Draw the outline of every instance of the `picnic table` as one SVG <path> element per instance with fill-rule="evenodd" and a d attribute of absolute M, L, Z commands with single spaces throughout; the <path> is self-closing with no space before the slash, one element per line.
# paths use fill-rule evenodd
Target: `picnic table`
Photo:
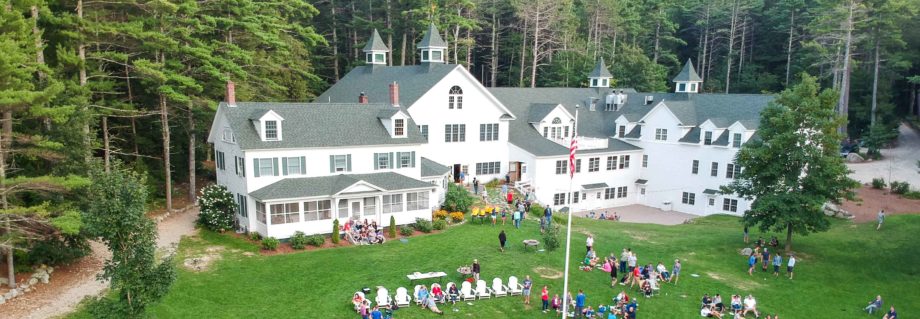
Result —
<path fill-rule="evenodd" d="M 534 239 L 525 239 L 527 240 L 523 240 L 524 250 L 527 250 L 527 248 L 532 247 L 536 247 L 539 245 L 539 241 Z"/>
<path fill-rule="evenodd" d="M 418 280 L 437 278 L 440 283 L 442 278 L 447 276 L 447 274 L 443 272 L 433 272 L 423 273 L 417 272 L 412 274 L 407 275 L 407 277 L 410 281 L 410 283 L 414 285 L 415 281 Z"/>

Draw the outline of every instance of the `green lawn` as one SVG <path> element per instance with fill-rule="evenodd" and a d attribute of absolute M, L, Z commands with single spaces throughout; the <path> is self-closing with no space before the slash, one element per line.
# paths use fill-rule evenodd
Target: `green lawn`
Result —
<path fill-rule="evenodd" d="M 202 251 L 211 246 L 224 245 L 223 259 L 208 272 L 196 273 L 181 270 L 176 283 L 167 297 L 148 312 L 155 318 L 191 318 L 206 315 L 216 318 L 359 318 L 351 311 L 350 296 L 361 287 L 382 285 L 394 292 L 400 285 L 412 290 L 405 274 L 416 271 L 443 271 L 449 274 L 447 281 L 460 281 L 454 269 L 477 258 L 482 262 L 483 278 L 531 275 L 536 280 L 533 306 L 524 306 L 518 297 L 475 301 L 472 305 L 458 304 L 456 313 L 446 305 L 446 317 L 483 318 L 530 318 L 551 317 L 540 312 L 538 286 L 549 285 L 551 295 L 562 291 L 562 279 L 542 279 L 534 270 L 535 266 L 562 270 L 564 249 L 550 252 L 522 252 L 520 240 L 540 237 L 536 220 L 528 220 L 520 230 L 505 226 L 513 249 L 499 254 L 496 238 L 499 228 L 473 223 L 455 227 L 438 234 L 410 238 L 406 244 L 394 239 L 385 245 L 341 248 L 273 256 L 244 257 L 242 251 L 256 251 L 250 244 L 227 236 L 205 233 L 196 238 L 184 238 L 180 246 L 180 257 Z M 746 259 L 736 253 L 743 245 L 737 217 L 715 216 L 698 219 L 692 224 L 675 226 L 633 224 L 575 219 L 572 243 L 573 261 L 583 259 L 585 232 L 594 233 L 599 254 L 608 254 L 629 246 L 638 253 L 640 263 L 663 261 L 670 268 L 674 258 L 683 260 L 682 277 L 678 286 L 663 284 L 661 295 L 650 299 L 640 298 L 640 315 L 644 318 L 698 318 L 698 303 L 703 293 L 722 293 L 727 304 L 731 294 L 755 294 L 761 311 L 780 314 L 782 318 L 865 318 L 860 308 L 877 293 L 883 295 L 886 307 L 893 304 L 903 316 L 920 312 L 920 288 L 917 284 L 920 254 L 914 235 L 920 231 L 920 216 L 891 216 L 882 231 L 875 231 L 874 225 L 837 221 L 829 232 L 796 238 L 795 249 L 799 258 L 795 281 L 758 272 L 751 278 L 746 273 Z M 608 274 L 600 271 L 582 272 L 575 267 L 571 275 L 571 290 L 584 289 L 590 306 L 606 302 L 622 288 L 609 288 Z M 397 311 L 396 318 L 429 318 L 437 315 L 412 306 Z"/>

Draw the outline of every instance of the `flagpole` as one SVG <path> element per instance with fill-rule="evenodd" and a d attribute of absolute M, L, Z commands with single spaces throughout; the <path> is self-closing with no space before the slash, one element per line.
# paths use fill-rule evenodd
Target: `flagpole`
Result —
<path fill-rule="evenodd" d="M 572 195 L 572 191 L 574 176 L 574 153 L 577 148 L 577 135 L 578 105 L 576 105 L 575 112 L 575 121 L 573 131 L 573 140 L 570 144 L 570 173 L 570 180 L 568 192 L 566 197 L 568 198 L 568 213 L 566 233 L 566 246 L 565 255 L 564 278 L 562 317 L 563 319 L 567 318 L 568 308 L 568 298 L 570 297 L 574 299 L 576 296 L 569 296 L 569 287 L 568 283 L 569 275 L 569 270 L 572 216 L 573 210 L 572 204 L 573 200 Z"/>

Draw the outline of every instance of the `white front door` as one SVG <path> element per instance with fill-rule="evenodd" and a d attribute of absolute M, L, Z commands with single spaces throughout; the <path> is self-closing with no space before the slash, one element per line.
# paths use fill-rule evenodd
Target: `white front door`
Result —
<path fill-rule="evenodd" d="M 351 214 L 352 218 L 356 220 L 361 220 L 362 216 L 362 204 L 361 200 L 352 200 L 351 202 L 350 200 Z"/>

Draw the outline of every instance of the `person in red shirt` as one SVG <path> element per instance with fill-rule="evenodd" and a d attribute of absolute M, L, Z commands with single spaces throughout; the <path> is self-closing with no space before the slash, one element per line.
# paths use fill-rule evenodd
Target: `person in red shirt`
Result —
<path fill-rule="evenodd" d="M 513 193 L 509 191 L 507 194 L 507 202 L 510 206 L 512 204 L 513 200 Z"/>
<path fill-rule="evenodd" d="M 542 307 L 543 313 L 546 313 L 548 310 L 549 304 L 548 289 L 546 285 L 544 285 L 541 293 Z"/>

